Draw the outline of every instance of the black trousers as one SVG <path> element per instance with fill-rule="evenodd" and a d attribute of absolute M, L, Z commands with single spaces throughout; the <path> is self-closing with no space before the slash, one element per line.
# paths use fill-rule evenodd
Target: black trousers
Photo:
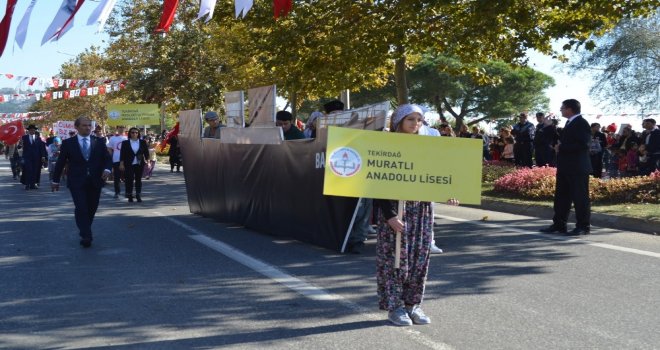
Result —
<path fill-rule="evenodd" d="M 119 166 L 120 162 L 115 162 L 117 163 L 113 163 L 113 170 L 114 190 L 115 194 L 119 194 L 120 192 L 120 188 L 121 180 L 124 174 L 120 171 Z"/>
<path fill-rule="evenodd" d="M 75 208 L 74 211 L 76 224 L 79 230 L 79 233 L 82 239 L 92 239 L 92 233 L 91 226 L 96 212 L 98 208 L 101 191 L 102 187 L 96 187 L 92 185 L 91 179 L 88 178 L 84 183 L 82 187 L 71 187 L 70 190 L 74 203 Z"/>
<path fill-rule="evenodd" d="M 533 151 L 533 146 L 531 142 L 518 142 L 514 144 L 514 157 L 516 166 L 533 167 L 532 157 Z"/>
<path fill-rule="evenodd" d="M 135 194 L 140 196 L 142 187 L 142 177 L 144 166 L 143 164 L 138 164 L 125 167 L 125 194 L 132 197 L 133 193 L 134 183 L 135 185 Z"/>
<path fill-rule="evenodd" d="M 590 229 L 590 210 L 589 187 L 589 174 L 564 174 L 558 172 L 556 178 L 556 184 L 554 202 L 554 213 L 553 222 L 555 226 L 562 227 L 566 227 L 572 203 L 575 207 L 576 223 L 577 228 Z"/>
<path fill-rule="evenodd" d="M 591 175 L 595 177 L 596 178 L 601 178 L 602 176 L 603 164 L 603 153 L 601 152 L 591 155 L 590 154 L 590 158 L 592 166 L 592 171 Z"/>
<path fill-rule="evenodd" d="M 535 157 L 537 166 L 540 167 L 548 165 L 550 166 L 554 166 L 554 156 L 552 146 L 548 145 L 540 144 L 536 144 L 538 145 L 534 145 Z"/>
<path fill-rule="evenodd" d="M 40 183 L 40 178 L 42 166 L 41 160 L 37 159 L 25 159 L 23 165 L 24 183 L 22 184 L 32 186 Z"/>

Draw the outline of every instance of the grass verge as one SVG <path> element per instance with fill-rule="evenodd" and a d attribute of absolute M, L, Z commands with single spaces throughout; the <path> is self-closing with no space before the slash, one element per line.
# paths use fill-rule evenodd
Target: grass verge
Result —
<path fill-rule="evenodd" d="M 657 222 L 660 226 L 660 209 L 657 204 L 640 204 L 622 203 L 618 204 L 604 203 L 592 203 L 592 212 L 618 216 L 634 218 Z M 492 184 L 482 184 L 482 198 L 488 200 L 504 202 L 504 203 L 517 204 L 525 206 L 538 206 L 552 208 L 554 202 L 550 201 L 540 201 L 514 197 L 494 191 Z"/>

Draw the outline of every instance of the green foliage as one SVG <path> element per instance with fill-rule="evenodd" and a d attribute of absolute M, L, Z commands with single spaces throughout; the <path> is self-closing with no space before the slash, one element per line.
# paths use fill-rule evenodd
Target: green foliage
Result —
<path fill-rule="evenodd" d="M 473 65 L 464 63 L 453 57 L 425 54 L 422 59 L 410 72 L 410 94 L 414 102 L 431 105 L 439 112 L 447 110 L 456 120 L 457 128 L 461 126 L 466 118 L 471 118 L 466 123 L 470 125 L 485 119 L 495 120 L 502 118 L 507 118 L 516 113 L 525 110 L 546 110 L 549 99 L 545 97 L 544 90 L 554 85 L 554 81 L 551 77 L 527 67 L 516 67 L 500 61 L 491 61 L 487 63 Z M 471 65 L 481 72 L 480 78 L 465 72 L 470 70 Z"/>
<path fill-rule="evenodd" d="M 488 162 L 484 162 L 482 170 L 482 182 L 487 183 L 492 183 L 503 176 L 513 172 L 517 169 L 515 167 L 511 162 L 495 161 Z"/>
<path fill-rule="evenodd" d="M 637 105 L 642 111 L 657 109 L 660 101 L 660 11 L 652 18 L 636 18 L 622 21 L 613 31 L 609 32 L 597 41 L 597 48 L 590 50 L 587 46 L 578 56 L 578 61 L 571 66 L 576 70 L 583 70 L 591 72 L 595 78 L 595 83 L 590 92 L 598 100 L 611 106 L 627 106 L 633 104 Z"/>

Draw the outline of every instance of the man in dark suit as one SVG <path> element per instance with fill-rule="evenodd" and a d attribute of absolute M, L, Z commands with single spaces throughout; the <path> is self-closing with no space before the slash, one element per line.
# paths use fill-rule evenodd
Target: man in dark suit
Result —
<path fill-rule="evenodd" d="M 76 136 L 63 141 L 58 159 L 53 173 L 52 190 L 58 192 L 60 178 L 64 168 L 68 163 L 67 184 L 73 198 L 75 209 L 75 219 L 81 238 L 80 244 L 86 248 L 91 246 L 92 240 L 92 234 L 91 227 L 99 202 L 101 190 L 112 169 L 112 159 L 107 151 L 106 146 L 96 137 L 90 135 L 92 130 L 91 121 L 88 117 L 80 117 L 73 123 L 78 132 Z"/>
<path fill-rule="evenodd" d="M 539 231 L 546 233 L 560 232 L 572 236 L 589 234 L 590 230 L 589 176 L 592 171 L 590 156 L 591 129 L 589 124 L 581 115 L 581 105 L 576 99 L 564 100 L 560 109 L 563 117 L 568 120 L 560 136 L 560 140 L 556 147 L 557 157 L 557 167 L 553 224 Z M 576 226 L 574 230 L 567 232 L 567 222 L 572 203 L 575 207 L 576 219 Z"/>
<path fill-rule="evenodd" d="M 655 171 L 660 168 L 660 130 L 656 124 L 655 119 L 648 118 L 643 120 L 643 126 L 645 130 L 641 141 L 645 145 L 648 157 L 649 166 L 647 170 L 648 174 L 641 174 L 643 175 L 647 175 Z"/>
<path fill-rule="evenodd" d="M 23 171 L 24 177 L 23 182 L 26 190 L 37 189 L 43 165 L 46 164 L 46 146 L 36 131 L 37 129 L 35 125 L 28 125 L 28 135 L 22 136 L 23 146 Z"/>

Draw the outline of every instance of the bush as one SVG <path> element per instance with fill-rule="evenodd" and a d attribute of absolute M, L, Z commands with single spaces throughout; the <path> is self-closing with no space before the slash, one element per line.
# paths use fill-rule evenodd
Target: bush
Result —
<path fill-rule="evenodd" d="M 660 169 L 649 176 L 643 176 L 603 180 L 603 179 L 590 178 L 589 187 L 590 197 L 593 202 L 614 203 L 626 202 L 631 203 L 643 203 L 660 204 Z M 541 167 L 539 168 L 521 168 L 503 176 L 494 182 L 494 191 L 511 194 L 524 198 L 539 200 L 552 200 L 554 196 L 556 168 Z"/>
<path fill-rule="evenodd" d="M 491 183 L 500 178 L 516 170 L 515 166 L 511 162 L 495 161 L 486 161 L 483 163 L 482 174 L 482 182 L 487 183 Z"/>

